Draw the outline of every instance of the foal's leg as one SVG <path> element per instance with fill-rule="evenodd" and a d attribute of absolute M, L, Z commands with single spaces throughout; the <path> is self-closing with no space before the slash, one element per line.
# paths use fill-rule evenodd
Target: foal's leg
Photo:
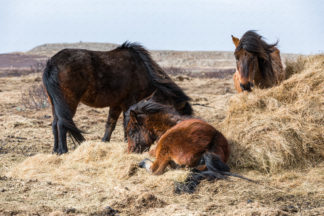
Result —
<path fill-rule="evenodd" d="M 140 166 L 138 167 L 144 168 L 149 172 L 155 174 L 153 175 L 158 175 L 163 174 L 164 171 L 166 167 L 170 164 L 170 160 L 166 160 L 156 159 L 153 163 L 150 159 L 146 158 L 138 164 Z"/>
<path fill-rule="evenodd" d="M 159 158 L 155 160 L 150 169 L 151 169 L 151 172 L 155 175 L 160 175 L 164 173 L 165 168 L 169 165 L 170 161 L 171 160 L 165 159 L 163 159 Z"/>
<path fill-rule="evenodd" d="M 102 139 L 102 141 L 107 142 L 105 141 L 110 141 L 111 135 L 113 131 L 115 128 L 117 121 L 122 110 L 121 107 L 110 107 L 108 118 L 106 125 L 106 128 L 104 136 Z"/>

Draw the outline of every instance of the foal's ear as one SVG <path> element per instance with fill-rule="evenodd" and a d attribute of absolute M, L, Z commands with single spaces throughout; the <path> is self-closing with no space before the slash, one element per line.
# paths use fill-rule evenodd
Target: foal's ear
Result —
<path fill-rule="evenodd" d="M 231 35 L 233 43 L 234 43 L 235 47 L 237 47 L 239 43 L 240 40 L 236 37 L 232 35 Z"/>
<path fill-rule="evenodd" d="M 156 95 L 157 90 L 155 90 L 151 95 L 146 98 L 146 101 L 153 100 L 154 100 L 154 98 Z"/>

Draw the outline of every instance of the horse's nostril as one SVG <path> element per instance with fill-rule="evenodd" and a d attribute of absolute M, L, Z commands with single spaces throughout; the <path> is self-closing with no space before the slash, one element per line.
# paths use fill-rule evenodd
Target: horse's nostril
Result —
<path fill-rule="evenodd" d="M 240 86 L 243 91 L 250 91 L 248 92 L 252 91 L 251 87 L 253 87 L 253 84 L 249 82 L 246 84 L 244 84 L 240 83 Z"/>

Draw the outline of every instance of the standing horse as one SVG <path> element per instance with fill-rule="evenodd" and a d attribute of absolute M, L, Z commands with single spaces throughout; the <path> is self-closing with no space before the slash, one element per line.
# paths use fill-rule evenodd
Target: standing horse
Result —
<path fill-rule="evenodd" d="M 127 127 L 128 141 L 128 149 L 132 151 L 141 151 L 149 149 L 154 139 L 159 138 L 156 148 L 149 153 L 157 159 L 153 162 L 148 159 L 144 159 L 139 165 L 141 167 L 156 175 L 162 174 L 167 166 L 176 167 L 174 165 L 192 167 L 196 167 L 193 171 L 187 178 L 184 183 L 177 183 L 175 193 L 187 192 L 192 193 L 201 180 L 206 179 L 210 180 L 226 178 L 229 175 L 249 180 L 244 177 L 229 172 L 229 168 L 226 164 L 230 154 L 230 149 L 226 138 L 218 131 L 213 127 L 204 121 L 192 117 L 179 115 L 172 107 L 160 104 L 150 100 L 142 100 L 130 108 L 130 120 Z"/>
<path fill-rule="evenodd" d="M 268 44 L 261 38 L 263 37 L 259 35 L 254 31 L 247 31 L 240 40 L 232 35 L 232 39 L 234 44 L 236 48 L 234 53 L 236 60 L 236 71 L 233 77 L 235 87 L 238 92 L 247 91 L 251 91 L 254 85 L 260 88 L 268 88 L 278 84 L 285 79 L 285 72 L 283 68 L 280 56 L 280 51 L 276 47 L 278 42 L 272 44 Z"/>
<path fill-rule="evenodd" d="M 191 115 L 192 109 L 188 101 L 191 100 L 152 59 L 148 51 L 138 44 L 126 42 L 119 47 L 111 51 L 103 52 L 80 49 L 65 49 L 59 52 L 49 60 L 43 74 L 43 82 L 50 100 L 52 107 L 53 118 L 52 128 L 54 136 L 54 152 L 60 154 L 67 152 L 66 135 L 68 131 L 76 141 L 80 143 L 85 140 L 81 132 L 76 126 L 72 119 L 80 102 L 92 107 L 100 108 L 109 106 L 110 108 L 103 141 L 109 141 L 119 116 L 123 110 L 124 113 L 130 106 L 151 94 L 156 90 L 162 102 L 164 97 L 165 102 L 172 105 L 178 112 L 184 115 Z M 124 119 L 124 130 L 127 124 L 125 117 Z"/>

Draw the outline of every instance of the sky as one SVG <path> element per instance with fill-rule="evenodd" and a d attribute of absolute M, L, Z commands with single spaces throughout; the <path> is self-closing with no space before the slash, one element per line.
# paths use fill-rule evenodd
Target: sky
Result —
<path fill-rule="evenodd" d="M 107 42 L 120 44 L 127 40 L 139 42 L 147 48 L 165 50 L 234 51 L 234 46 L 231 39 L 231 35 L 240 37 L 248 30 L 255 30 L 264 37 L 267 42 L 272 43 L 279 39 L 279 49 L 285 53 L 315 54 L 324 52 L 324 1 L 318 0 L 224 0 L 80 0 L 0 0 L 0 53 L 19 51 L 27 51 L 38 45 L 47 43 L 78 42 Z"/>

